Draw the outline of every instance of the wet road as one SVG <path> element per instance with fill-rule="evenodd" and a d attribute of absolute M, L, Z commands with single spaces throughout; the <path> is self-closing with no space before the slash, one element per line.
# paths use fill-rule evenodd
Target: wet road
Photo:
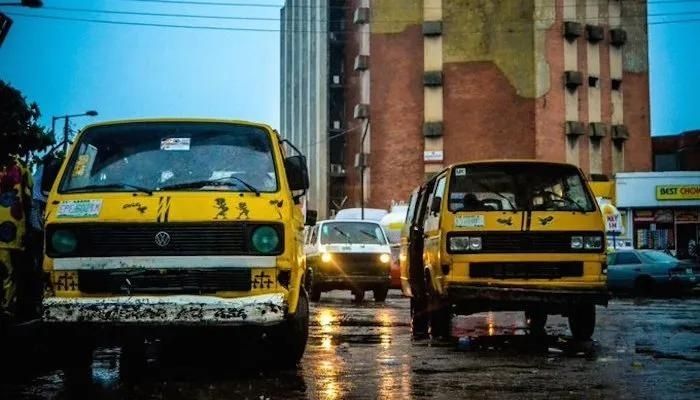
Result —
<path fill-rule="evenodd" d="M 697 398 L 700 391 L 700 299 L 678 300 L 616 300 L 606 309 L 598 308 L 598 323 L 593 343 L 575 343 L 569 340 L 566 320 L 550 316 L 547 339 L 536 339 L 526 334 L 521 313 L 485 313 L 457 319 L 453 333 L 458 336 L 479 336 L 466 347 L 454 343 L 412 342 L 410 337 L 408 301 L 393 291 L 384 305 L 367 301 L 359 306 L 352 304 L 349 293 L 333 292 L 312 308 L 312 325 L 307 351 L 299 370 L 286 372 L 237 368 L 263 349 L 247 349 L 250 353 L 243 356 L 219 354 L 213 358 L 201 352 L 187 354 L 177 351 L 150 355 L 148 364 L 136 379 L 119 377 L 119 349 L 100 348 L 96 353 L 90 381 L 67 382 L 62 373 L 49 367 L 29 377 L 15 378 L 0 384 L 0 398 L 41 399 L 45 398 L 156 399 L 257 399 L 299 398 L 328 399 L 496 398 L 500 399 L 531 398 L 667 398 L 672 399 Z"/>

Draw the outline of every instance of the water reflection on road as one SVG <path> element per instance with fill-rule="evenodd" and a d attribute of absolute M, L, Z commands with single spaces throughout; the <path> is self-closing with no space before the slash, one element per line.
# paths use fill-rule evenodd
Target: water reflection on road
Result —
<path fill-rule="evenodd" d="M 189 344 L 167 350 L 152 346 L 144 369 L 128 377 L 120 372 L 118 348 L 101 348 L 96 352 L 92 377 L 85 380 L 68 379 L 50 366 L 24 380 L 11 380 L 0 384 L 0 398 L 39 399 L 43 398 L 158 399 L 344 399 L 348 398 L 373 399 L 456 398 L 473 397 L 507 399 L 514 398 L 693 398 L 700 386 L 700 300 L 614 301 L 608 309 L 600 309 L 594 343 L 576 343 L 569 340 L 566 319 L 550 316 L 545 337 L 527 335 L 523 313 L 483 313 L 455 319 L 453 336 L 474 338 L 465 349 L 452 342 L 412 341 L 410 335 L 408 301 L 392 291 L 385 305 L 367 301 L 357 306 L 345 292 L 333 292 L 312 306 L 310 335 L 306 354 L 298 371 L 275 371 L 260 365 L 251 367 L 251 362 L 266 354 L 265 348 L 234 343 L 227 345 L 204 344 L 188 352 Z"/>

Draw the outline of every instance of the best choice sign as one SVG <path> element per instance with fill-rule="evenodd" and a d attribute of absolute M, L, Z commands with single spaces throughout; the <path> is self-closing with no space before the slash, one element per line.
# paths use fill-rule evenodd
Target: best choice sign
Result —
<path fill-rule="evenodd" d="M 656 199 L 660 201 L 685 200 L 700 200 L 700 184 L 696 185 L 664 185 L 656 186 Z"/>

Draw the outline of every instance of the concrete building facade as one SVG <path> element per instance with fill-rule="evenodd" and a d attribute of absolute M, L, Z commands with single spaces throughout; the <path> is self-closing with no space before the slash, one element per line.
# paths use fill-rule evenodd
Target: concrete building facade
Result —
<path fill-rule="evenodd" d="M 362 195 L 370 207 L 388 207 L 393 200 L 405 200 L 412 189 L 430 175 L 455 162 L 483 159 L 518 158 L 569 162 L 580 166 L 588 175 L 612 175 L 621 171 L 650 171 L 652 162 L 649 126 L 649 101 L 646 0 L 350 0 L 333 2 L 331 7 L 344 13 L 343 53 L 329 53 L 331 58 L 343 57 L 344 143 L 344 192 L 348 199 L 346 206 L 358 206 Z M 364 186 L 361 177 L 364 164 Z"/>

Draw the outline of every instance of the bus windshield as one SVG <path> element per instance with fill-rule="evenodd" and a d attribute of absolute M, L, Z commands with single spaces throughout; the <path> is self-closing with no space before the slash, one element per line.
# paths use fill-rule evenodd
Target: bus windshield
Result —
<path fill-rule="evenodd" d="M 270 137 L 264 129 L 258 127 L 226 123 L 188 122 L 149 122 L 108 125 L 89 128 L 81 137 L 66 169 L 59 191 L 63 193 L 106 191 L 215 190 L 266 192 L 277 192 L 278 184 Z"/>
<path fill-rule="evenodd" d="M 586 187 L 585 182 L 576 168 L 563 165 L 539 163 L 489 163 L 458 166 L 452 169 L 449 197 L 449 209 L 454 212 L 461 211 L 567 211 L 592 212 L 596 210 L 594 202 Z"/>

